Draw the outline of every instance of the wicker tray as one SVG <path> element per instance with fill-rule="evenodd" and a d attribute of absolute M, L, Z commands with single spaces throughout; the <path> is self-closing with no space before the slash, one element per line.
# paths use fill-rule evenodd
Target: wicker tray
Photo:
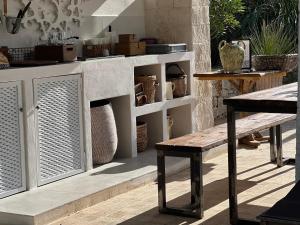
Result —
<path fill-rule="evenodd" d="M 290 72 L 296 70 L 296 69 L 298 65 L 298 54 L 290 54 L 286 55 L 275 55 L 271 56 L 263 55 L 254 55 L 252 58 L 252 62 L 253 66 L 256 71 L 276 70 L 277 70 Z"/>

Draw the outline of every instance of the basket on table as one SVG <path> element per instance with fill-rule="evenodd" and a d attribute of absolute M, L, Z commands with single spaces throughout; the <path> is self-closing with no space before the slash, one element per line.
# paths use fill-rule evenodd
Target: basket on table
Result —
<path fill-rule="evenodd" d="M 187 94 L 187 76 L 183 69 L 177 64 L 175 63 L 171 63 L 173 64 L 169 64 L 166 69 L 167 73 L 167 81 L 171 81 L 174 85 L 175 87 L 173 92 L 173 96 L 176 98 L 186 96 Z"/>
<path fill-rule="evenodd" d="M 288 54 L 286 55 L 256 55 L 252 56 L 252 64 L 256 71 L 279 70 L 282 71 L 291 72 L 295 70 L 297 68 L 298 64 L 298 54 Z"/>
<path fill-rule="evenodd" d="M 147 99 L 146 100 L 146 104 L 153 103 L 155 102 L 156 88 L 159 84 L 157 81 L 157 79 L 156 75 L 151 75 L 149 76 L 136 76 L 135 79 L 135 83 L 137 84 L 141 83 L 143 86 L 143 91 Z"/>
<path fill-rule="evenodd" d="M 148 143 L 148 138 L 147 127 L 147 123 L 139 121 L 138 121 L 136 126 L 137 128 L 137 151 L 140 152 L 144 152 L 146 150 Z"/>

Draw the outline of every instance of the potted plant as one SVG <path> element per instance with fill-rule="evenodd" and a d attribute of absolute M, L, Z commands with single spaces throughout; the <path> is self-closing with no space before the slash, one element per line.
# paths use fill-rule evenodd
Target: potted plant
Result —
<path fill-rule="evenodd" d="M 264 22 L 262 25 L 261 29 L 252 30 L 251 43 L 252 41 L 252 51 L 253 53 L 252 62 L 254 69 L 258 71 L 271 70 L 278 70 L 290 72 L 296 69 L 298 64 L 298 54 L 295 54 L 296 50 L 297 42 L 289 30 L 285 29 L 283 26 L 276 23 L 268 24 Z"/>

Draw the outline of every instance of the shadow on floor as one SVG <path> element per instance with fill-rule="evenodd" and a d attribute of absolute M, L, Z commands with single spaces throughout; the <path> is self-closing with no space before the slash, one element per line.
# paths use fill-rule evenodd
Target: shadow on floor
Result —
<path fill-rule="evenodd" d="M 136 225 L 140 224 L 145 225 L 186 225 L 191 224 L 195 225 L 199 224 L 204 225 L 229 225 L 229 212 L 228 208 L 220 212 L 208 219 L 205 219 L 205 212 L 204 213 L 204 220 L 199 220 L 191 218 L 181 217 L 169 215 L 161 214 L 158 213 L 158 208 L 156 207 L 150 210 L 143 213 L 119 224 L 122 225 Z M 220 180 L 215 181 L 204 186 L 204 207 L 205 211 L 218 205 L 222 203 L 228 199 L 228 180 L 229 179 L 225 178 Z M 246 201 L 239 205 L 239 211 L 243 218 L 249 219 L 253 220 L 259 215 L 268 209 L 267 207 L 263 207 L 258 205 L 253 205 L 252 202 L 279 190 L 287 187 L 293 184 L 293 182 L 289 183 L 273 189 L 270 191 L 254 197 Z M 185 205 L 189 202 L 190 197 L 190 193 L 187 193 L 169 202 L 168 206 L 178 207 Z M 260 182 L 249 181 L 249 179 L 243 180 L 238 180 L 238 193 L 244 192 L 248 189 L 252 188 Z M 288 169 L 277 174 L 287 173 L 291 168 Z M 172 183 L 173 179 L 172 178 L 167 181 Z M 262 167 L 264 164 L 258 167 Z"/>
<path fill-rule="evenodd" d="M 119 165 L 114 166 L 109 168 L 104 169 L 98 172 L 92 173 L 91 176 L 95 176 L 103 174 L 116 174 L 130 172 L 141 169 L 146 167 L 155 165 L 156 166 L 156 161 L 155 162 L 151 162 L 154 160 L 150 160 L 149 161 L 141 162 L 124 162 Z M 209 172 L 213 170 L 213 169 L 216 165 L 212 163 L 204 163 L 203 172 L 204 175 L 209 173 Z M 190 177 L 186 178 L 189 179 L 189 178 Z"/>

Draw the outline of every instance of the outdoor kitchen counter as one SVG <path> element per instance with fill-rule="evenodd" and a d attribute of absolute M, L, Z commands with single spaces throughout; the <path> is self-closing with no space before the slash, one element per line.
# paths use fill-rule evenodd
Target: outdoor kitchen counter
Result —
<path fill-rule="evenodd" d="M 189 96 L 171 101 L 167 101 L 163 98 L 162 94 L 166 84 L 166 64 L 171 63 L 178 63 L 183 66 L 187 74 L 194 74 L 194 52 L 184 52 L 173 54 L 107 58 L 45 66 L 12 68 L 0 70 L 0 113 L 1 132 L 5 133 L 0 140 L 0 144 L 12 143 L 2 155 L 8 155 L 10 159 L 15 159 L 9 164 L 18 165 L 13 169 L 7 168 L 7 177 L 13 177 L 15 186 L 9 187 L 8 191 L 0 186 L 0 199 L 19 192 L 32 189 L 61 179 L 93 169 L 92 151 L 90 102 L 105 99 L 110 100 L 114 108 L 114 112 L 118 126 L 118 136 L 120 149 L 117 150 L 118 157 L 125 158 L 137 157 L 136 142 L 136 121 L 138 116 L 155 113 L 155 125 L 163 129 L 160 136 L 165 138 L 169 130 L 161 124 L 166 124 L 167 116 L 167 110 L 178 107 L 192 117 L 191 106 L 193 100 L 191 80 L 189 77 Z M 161 83 L 160 89 L 161 98 L 160 102 L 137 108 L 135 104 L 134 80 L 134 74 L 156 75 Z M 191 123 L 179 128 L 178 132 L 191 132 Z M 75 151 L 67 140 L 73 140 Z M 11 136 L 16 139 L 12 141 L 4 139 Z M 12 134 L 17 134 L 16 138 Z"/>

